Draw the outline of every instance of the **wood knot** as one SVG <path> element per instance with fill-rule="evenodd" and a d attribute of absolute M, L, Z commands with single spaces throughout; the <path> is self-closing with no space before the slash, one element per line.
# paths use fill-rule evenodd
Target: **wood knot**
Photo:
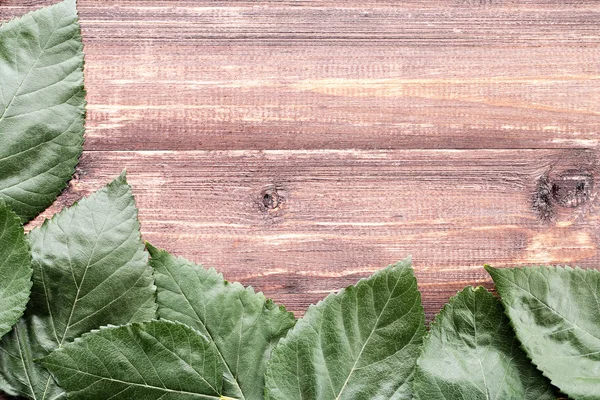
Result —
<path fill-rule="evenodd" d="M 265 208 L 274 210 L 278 208 L 280 204 L 283 200 L 278 194 L 276 190 L 272 190 L 274 191 L 267 192 L 263 194 L 263 197 L 262 201 Z"/>
<path fill-rule="evenodd" d="M 560 159 L 551 166 L 537 181 L 532 204 L 534 209 L 538 214 L 542 220 L 553 220 L 559 208 L 568 209 L 572 209 L 580 207 L 586 204 L 593 197 L 594 181 L 594 174 L 596 162 L 594 156 L 588 152 L 579 152 Z"/>
<path fill-rule="evenodd" d="M 286 200 L 282 193 L 282 191 L 276 187 L 270 186 L 261 191 L 258 201 L 264 211 L 268 211 L 275 212 L 280 210 L 283 206 Z"/>
<path fill-rule="evenodd" d="M 584 171 L 571 170 L 562 172 L 556 176 L 550 176 L 552 198 L 559 206 L 571 208 L 578 207 L 589 201 L 594 183 L 593 176 L 590 172 Z"/>

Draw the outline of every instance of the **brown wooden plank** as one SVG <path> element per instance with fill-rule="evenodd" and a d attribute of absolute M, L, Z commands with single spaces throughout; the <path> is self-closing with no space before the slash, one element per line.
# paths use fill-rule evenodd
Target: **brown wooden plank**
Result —
<path fill-rule="evenodd" d="M 357 151 L 335 150 L 285 151 L 87 152 L 69 189 L 45 215 L 49 215 L 84 195 L 100 188 L 126 168 L 137 199 L 144 238 L 154 244 L 223 272 L 227 279 L 250 284 L 284 304 L 298 315 L 329 292 L 352 283 L 378 269 L 412 254 L 429 320 L 450 296 L 466 285 L 492 283 L 481 266 L 485 263 L 501 266 L 547 263 L 566 263 L 598 268 L 598 197 L 594 182 L 598 175 L 597 152 L 569 150 Z M 585 184 L 576 198 L 574 179 Z M 544 189 L 553 185 L 554 189 L 544 203 Z"/>
<path fill-rule="evenodd" d="M 75 180 L 44 217 L 103 186 L 126 166 L 137 197 L 144 237 L 157 245 L 222 271 L 228 279 L 255 286 L 299 315 L 325 295 L 412 253 L 429 321 L 447 299 L 466 284 L 492 285 L 481 267 L 484 262 L 502 266 L 542 263 L 567 263 L 598 268 L 598 127 L 600 123 L 600 3 L 580 0 L 293 1 L 79 0 L 86 50 L 86 82 L 89 104 L 86 151 Z M 0 0 L 0 19 L 10 18 L 55 0 Z"/>
<path fill-rule="evenodd" d="M 209 1 L 79 0 L 87 55 L 86 66 L 89 107 L 87 148 L 97 150 L 326 149 L 483 148 L 546 148 L 597 147 L 600 122 L 600 2 L 485 1 L 435 1 L 215 2 Z M 0 18 L 7 18 L 50 1 L 1 1 Z"/>

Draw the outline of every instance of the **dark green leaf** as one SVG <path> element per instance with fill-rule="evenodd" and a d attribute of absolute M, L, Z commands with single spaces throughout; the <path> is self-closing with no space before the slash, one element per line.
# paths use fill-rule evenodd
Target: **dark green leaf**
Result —
<path fill-rule="evenodd" d="M 61 386 L 67 391 L 69 399 L 78 400 L 96 400 L 100 399 L 123 400 L 180 400 L 221 399 L 220 392 L 222 383 L 223 371 L 214 344 L 199 333 L 184 325 L 162 320 L 135 324 L 126 326 L 104 328 L 87 334 L 55 351 L 42 360 L 42 364 L 50 370 Z"/>
<path fill-rule="evenodd" d="M 485 267 L 492 277 L 519 340 L 532 360 L 544 374 L 551 379 L 552 383 L 574 399 L 591 400 L 600 400 L 600 272 L 596 270 L 583 270 L 578 268 L 560 267 L 539 267 L 496 269 L 489 267 Z"/>
<path fill-rule="evenodd" d="M 483 287 L 467 287 L 450 300 L 433 322 L 424 342 L 421 354 L 418 360 L 414 383 L 415 399 L 426 400 L 487 400 L 491 399 L 514 400 L 548 400 L 555 399 L 550 384 L 530 362 L 520 348 L 499 301 Z"/>
<path fill-rule="evenodd" d="M 0 198 L 4 198 L 24 222 L 33 218 L 51 204 L 70 179 L 82 150 L 85 113 L 85 94 L 83 84 L 83 52 L 75 0 L 67 0 L 61 3 L 31 13 L 19 19 L 12 20 L 0 26 L 0 144 Z"/>
<path fill-rule="evenodd" d="M 422 338 L 425 332 L 424 316 L 417 285 L 408 259 L 378 272 L 369 278 L 329 296 L 317 305 L 309 308 L 305 315 L 277 346 L 269 363 L 266 378 L 266 398 L 286 400 L 303 399 L 325 400 L 330 399 L 412 399 L 411 381 Z"/>
<path fill-rule="evenodd" d="M 0 338 L 7 333 L 22 315 L 29 298 L 31 286 L 31 277 L 32 273 L 30 252 L 19 217 L 0 198 Z"/>
<path fill-rule="evenodd" d="M 279 340 L 295 323 L 294 317 L 282 307 L 278 307 L 260 293 L 254 293 L 253 288 L 245 288 L 239 283 L 228 283 L 213 269 L 207 270 L 184 259 L 175 257 L 148 244 L 147 247 L 151 255 L 151 264 L 154 268 L 157 289 L 158 315 L 162 318 L 187 324 L 210 338 L 215 344 L 225 372 L 223 394 L 227 396 L 242 399 L 264 399 L 264 373 L 273 348 Z"/>
<path fill-rule="evenodd" d="M 31 300 L 28 306 L 25 319 L 1 344 L 2 352 L 0 361 L 2 365 L 1 375 L 12 386 L 2 389 L 36 399 L 54 398 L 47 395 L 53 383 L 46 372 L 31 361 L 91 330 L 109 324 L 117 325 L 148 320 L 155 317 L 155 289 L 147 254 L 140 236 L 137 212 L 131 190 L 123 175 L 108 186 L 60 213 L 29 234 L 33 257 L 34 279 Z M 28 343 L 32 354 L 29 358 L 18 343 Z"/>
<path fill-rule="evenodd" d="M 0 345 L 0 390 L 14 396 L 20 396 L 35 400 L 44 399 L 54 400 L 63 398 L 64 393 L 51 379 L 47 370 L 33 361 L 38 357 L 47 354 L 44 345 L 48 346 L 52 342 L 50 338 L 45 337 L 43 330 L 30 329 L 29 322 L 35 327 L 37 321 L 30 321 L 22 318 L 10 333 L 4 337 Z"/>

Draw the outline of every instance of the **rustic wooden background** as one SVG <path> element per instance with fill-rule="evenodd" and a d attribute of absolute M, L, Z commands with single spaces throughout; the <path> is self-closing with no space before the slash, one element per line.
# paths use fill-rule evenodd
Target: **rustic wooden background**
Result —
<path fill-rule="evenodd" d="M 429 321 L 447 299 L 467 284 L 492 286 L 481 265 L 508 266 L 547 263 L 598 267 L 600 234 L 598 201 L 600 105 L 600 1 L 469 0 L 357 1 L 78 0 L 86 52 L 86 81 L 89 105 L 85 151 L 74 180 L 46 216 L 101 187 L 126 168 L 137 199 L 144 238 L 154 244 L 223 272 L 226 278 L 254 286 L 299 315 L 325 295 L 411 254 Z M 0 0 L 0 19 L 6 19 L 54 2 L 50 0 Z"/>

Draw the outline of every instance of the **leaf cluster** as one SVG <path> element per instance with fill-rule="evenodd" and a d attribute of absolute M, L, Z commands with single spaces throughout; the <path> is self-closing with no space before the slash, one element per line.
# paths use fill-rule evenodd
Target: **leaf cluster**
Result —
<path fill-rule="evenodd" d="M 426 330 L 424 312 L 410 258 L 393 264 L 311 306 L 300 320 L 254 289 L 226 281 L 221 274 L 142 242 L 135 200 L 124 175 L 25 234 L 22 224 L 36 216 L 51 203 L 70 178 L 81 152 L 85 111 L 82 45 L 75 0 L 66 0 L 0 26 L 0 250 L 0 390 L 8 394 L 36 400 L 56 399 L 225 400 L 457 399 L 468 400 L 510 399 L 545 400 L 567 395 L 574 399 L 600 400 L 600 271 L 566 267 L 486 268 L 495 283 L 500 300 L 483 287 L 467 287 L 452 298 Z"/>

